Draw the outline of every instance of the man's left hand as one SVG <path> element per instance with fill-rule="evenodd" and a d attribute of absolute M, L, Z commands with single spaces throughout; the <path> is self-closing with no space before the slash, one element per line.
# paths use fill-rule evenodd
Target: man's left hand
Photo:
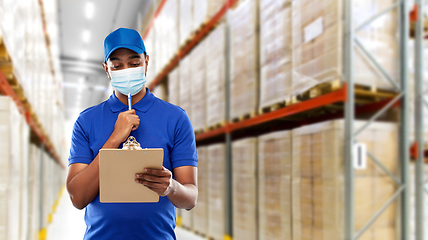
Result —
<path fill-rule="evenodd" d="M 172 173 L 167 168 L 163 167 L 162 166 L 162 170 L 154 169 L 145 169 L 145 173 L 138 173 L 134 176 L 137 178 L 134 180 L 138 183 L 142 184 L 158 194 L 160 196 L 166 196 L 169 194 L 174 192 L 175 186 L 174 188 L 175 181 L 172 177 Z"/>

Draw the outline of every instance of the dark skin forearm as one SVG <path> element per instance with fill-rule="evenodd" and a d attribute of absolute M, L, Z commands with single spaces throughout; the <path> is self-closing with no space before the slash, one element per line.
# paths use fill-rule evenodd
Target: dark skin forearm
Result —
<path fill-rule="evenodd" d="M 174 183 L 172 184 L 178 185 L 174 188 L 176 188 L 175 192 L 172 193 L 168 195 L 167 196 L 173 205 L 178 208 L 183 209 L 190 210 L 195 207 L 197 200 L 198 194 L 198 190 L 196 186 L 192 184 L 185 184 L 183 185 L 178 182 L 174 180 L 173 179 Z"/>
<path fill-rule="evenodd" d="M 87 205 L 95 199 L 99 192 L 99 153 L 90 164 L 74 164 L 70 165 L 69 169 L 69 173 L 67 179 L 67 189 L 69 193 L 71 201 L 76 208 L 81 209 L 85 208 Z M 116 148 L 120 145 L 113 140 L 109 139 L 102 148 Z"/>

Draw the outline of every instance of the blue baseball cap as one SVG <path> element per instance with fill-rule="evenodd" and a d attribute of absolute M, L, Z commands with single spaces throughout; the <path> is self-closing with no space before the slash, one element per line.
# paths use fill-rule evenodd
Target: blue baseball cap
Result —
<path fill-rule="evenodd" d="M 143 53 L 147 54 L 144 43 L 140 35 L 137 31 L 133 29 L 123 28 L 118 28 L 107 36 L 104 41 L 104 51 L 105 63 L 109 59 L 110 55 L 116 50 L 120 48 L 126 48 L 131 50 L 139 54 Z"/>

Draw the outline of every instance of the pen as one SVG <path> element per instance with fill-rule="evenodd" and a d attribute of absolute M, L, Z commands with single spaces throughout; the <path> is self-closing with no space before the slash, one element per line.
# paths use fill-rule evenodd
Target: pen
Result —
<path fill-rule="evenodd" d="M 131 110 L 132 108 L 132 104 L 131 93 L 128 93 L 128 105 L 129 109 L 127 110 Z"/>

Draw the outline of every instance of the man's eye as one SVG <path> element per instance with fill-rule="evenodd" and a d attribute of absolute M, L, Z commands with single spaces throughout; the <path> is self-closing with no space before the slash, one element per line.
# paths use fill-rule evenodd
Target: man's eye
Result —
<path fill-rule="evenodd" d="M 139 66 L 141 64 L 139 63 L 136 63 L 132 64 L 132 66 Z"/>
<path fill-rule="evenodd" d="M 121 66 L 113 66 L 113 69 L 117 69 Z"/>

